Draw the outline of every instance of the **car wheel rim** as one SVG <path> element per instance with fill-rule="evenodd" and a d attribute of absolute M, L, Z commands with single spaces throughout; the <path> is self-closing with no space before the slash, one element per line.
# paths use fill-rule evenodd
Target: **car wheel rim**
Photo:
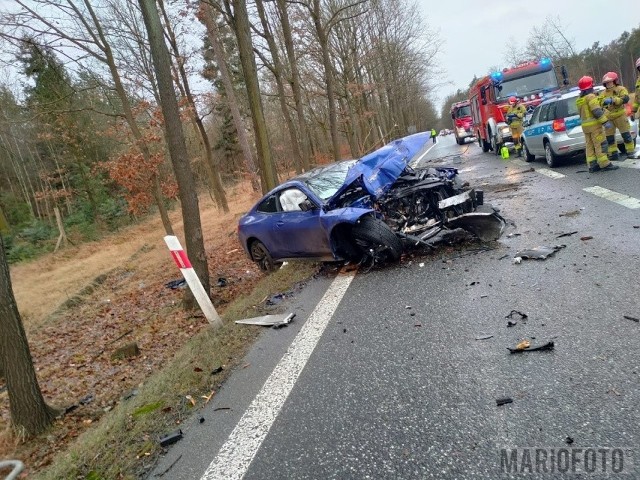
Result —
<path fill-rule="evenodd" d="M 264 270 L 268 269 L 270 263 L 269 260 L 266 249 L 262 244 L 256 242 L 252 245 L 251 252 L 253 260 Z"/>
<path fill-rule="evenodd" d="M 551 157 L 551 153 L 550 149 L 549 144 L 546 144 L 545 147 L 545 154 L 546 160 L 548 165 L 551 165 L 552 162 Z"/>

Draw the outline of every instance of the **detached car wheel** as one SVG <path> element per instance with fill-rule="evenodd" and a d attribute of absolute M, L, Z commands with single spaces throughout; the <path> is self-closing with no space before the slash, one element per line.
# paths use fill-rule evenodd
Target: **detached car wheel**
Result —
<path fill-rule="evenodd" d="M 362 250 L 365 255 L 370 255 L 377 259 L 387 259 L 393 261 L 399 260 L 402 253 L 402 241 L 385 222 L 371 216 L 367 216 L 362 218 L 354 225 L 351 233 L 354 241 L 358 247 Z"/>
<path fill-rule="evenodd" d="M 554 153 L 552 148 L 549 142 L 545 142 L 544 145 L 545 153 L 545 157 L 547 165 L 551 168 L 557 167 L 559 163 L 559 157 Z"/>
<path fill-rule="evenodd" d="M 270 253 L 264 244 L 258 240 L 254 240 L 251 244 L 250 248 L 250 252 L 252 260 L 257 263 L 257 264 L 262 271 L 268 272 L 272 272 L 276 270 L 281 266 L 281 262 L 275 262 L 272 257 Z"/>

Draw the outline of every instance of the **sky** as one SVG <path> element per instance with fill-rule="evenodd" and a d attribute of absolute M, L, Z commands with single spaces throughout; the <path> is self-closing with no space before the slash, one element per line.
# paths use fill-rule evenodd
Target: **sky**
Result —
<path fill-rule="evenodd" d="M 500 0 L 455 0 L 451 3 L 428 0 L 415 0 L 424 19 L 432 30 L 439 31 L 440 37 L 444 41 L 439 57 L 440 65 L 445 72 L 434 100 L 439 111 L 445 96 L 458 90 L 467 88 L 474 75 L 484 76 L 492 66 L 506 67 L 504 58 L 509 46 L 509 39 L 515 39 L 521 45 L 525 44 L 527 35 L 533 27 L 543 25 L 547 16 L 559 16 L 568 39 L 573 41 L 577 52 L 589 47 L 596 41 L 606 44 L 617 38 L 625 31 L 640 26 L 640 10 L 636 1 L 628 0 L 614 4 L 601 0 L 538 0 L 531 2 L 524 2 Z"/>

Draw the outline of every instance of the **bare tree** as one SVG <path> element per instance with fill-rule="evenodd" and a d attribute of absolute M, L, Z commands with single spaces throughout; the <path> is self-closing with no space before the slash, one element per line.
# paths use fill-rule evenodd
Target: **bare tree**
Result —
<path fill-rule="evenodd" d="M 194 269 L 198 275 L 208 295 L 210 291 L 210 284 L 207 260 L 203 238 L 198 201 L 195 183 L 188 158 L 178 103 L 176 98 L 171 75 L 171 62 L 169 52 L 163 38 L 163 31 L 155 0 L 139 0 L 140 5 L 148 35 L 154 66 L 165 124 L 166 138 L 179 189 L 187 250 Z"/>
<path fill-rule="evenodd" d="M 40 433 L 50 426 L 58 411 L 46 404 L 38 383 L 25 331 L 18 310 L 12 288 L 8 264 L 6 258 L 3 238 L 0 234 L 0 362 L 6 382 L 10 405 L 11 420 L 14 431 L 22 438 Z"/>
<path fill-rule="evenodd" d="M 530 31 L 524 51 L 530 60 L 544 57 L 548 57 L 557 60 L 569 58 L 577 55 L 574 45 L 574 41 L 570 39 L 565 35 L 566 29 L 559 16 L 554 17 L 547 16 L 543 25 L 539 27 L 535 25 Z"/>
<path fill-rule="evenodd" d="M 12 34 L 11 30 L 21 30 L 30 32 L 36 38 L 42 38 L 43 42 L 58 45 L 58 50 L 64 57 L 69 55 L 65 48 L 77 49 L 94 61 L 106 66 L 112 79 L 114 88 L 120 101 L 124 116 L 141 152 L 148 162 L 151 154 L 135 119 L 129 96 L 124 86 L 111 46 L 104 28 L 89 0 L 64 0 L 60 2 L 49 0 L 31 0 L 39 6 L 30 8 L 24 0 L 15 1 L 24 10 L 16 14 L 6 14 L 3 18 L 4 29 L 0 33 L 0 37 L 10 41 L 20 43 L 24 37 Z M 158 176 L 154 173 L 152 177 L 154 198 L 167 234 L 174 234 L 164 203 Z M 65 21 L 54 20 L 54 13 L 61 16 Z"/>
<path fill-rule="evenodd" d="M 220 35 L 214 12 L 210 4 L 206 0 L 201 0 L 200 5 L 199 18 L 205 24 L 208 34 L 209 40 L 211 44 L 225 89 L 227 103 L 232 115 L 239 142 L 243 155 L 245 167 L 250 177 L 252 187 L 256 192 L 259 188 L 259 180 L 257 176 L 254 158 L 242 116 L 240 111 L 239 102 L 236 96 L 230 73 L 227 67 L 226 58 L 223 46 L 220 40 Z"/>

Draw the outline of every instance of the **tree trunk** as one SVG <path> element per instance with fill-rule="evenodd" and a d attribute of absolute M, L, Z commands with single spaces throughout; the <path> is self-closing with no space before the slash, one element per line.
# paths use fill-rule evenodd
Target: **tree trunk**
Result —
<path fill-rule="evenodd" d="M 280 105 L 289 133 L 296 173 L 300 173 L 306 168 L 302 165 L 300 148 L 296 133 L 295 127 L 286 100 L 286 94 L 283 82 L 283 67 L 281 63 L 277 45 L 271 32 L 269 24 L 267 20 L 262 0 L 255 0 L 255 2 L 267 42 L 273 61 L 273 67 L 272 72 L 276 81 Z"/>
<path fill-rule="evenodd" d="M 184 94 L 190 107 L 191 117 L 199 133 L 205 153 L 207 169 L 211 180 L 214 197 L 219 208 L 222 208 L 225 213 L 229 213 L 229 209 L 218 167 L 213 157 L 212 150 L 209 138 L 203 123 L 198 113 L 197 106 L 191 93 L 189 82 L 179 50 L 175 35 L 165 10 L 163 0 L 157 0 L 166 23 L 165 24 L 171 47 L 176 58 L 176 64 L 182 83 L 184 90 Z"/>
<path fill-rule="evenodd" d="M 250 31 L 246 0 L 232 0 L 234 15 L 233 25 L 237 39 L 239 51 L 252 117 L 260 170 L 262 191 L 265 193 L 274 188 L 278 182 L 276 170 L 274 165 L 263 111 L 256 65 Z"/>
<path fill-rule="evenodd" d="M 189 258 L 206 292 L 210 296 L 210 284 L 207 260 L 203 239 L 198 200 L 193 175 L 189 161 L 178 105 L 171 76 L 171 64 L 168 50 L 163 38 L 163 33 L 159 15 L 156 7 L 155 0 L 139 0 L 144 22 L 148 31 L 150 48 L 155 68 L 163 115 L 165 122 L 165 132 L 169 151 L 179 189 L 184 227 L 185 241 Z M 189 306 L 193 306 L 193 296 L 187 296 Z"/>
<path fill-rule="evenodd" d="M 91 17 L 95 27 L 96 34 L 102 43 L 100 47 L 104 54 L 106 63 L 109 69 L 114 85 L 118 97 L 122 103 L 123 113 L 144 158 L 148 162 L 151 156 L 149 149 L 137 124 L 130 103 L 129 96 L 122 83 L 111 48 L 103 31 L 100 23 L 89 0 L 84 0 L 84 3 Z M 167 235 L 173 235 L 173 231 L 167 211 L 164 204 L 160 182 L 156 171 L 151 176 L 152 186 L 152 194 L 158 208 L 165 231 Z"/>
<path fill-rule="evenodd" d="M 200 2 L 201 12 L 201 16 L 207 30 L 209 38 L 218 66 L 225 90 L 227 104 L 231 112 L 238 137 L 238 141 L 243 153 L 245 167 L 250 177 L 252 187 L 254 191 L 259 191 L 260 185 L 254 160 L 254 156 L 251 148 L 242 116 L 240 112 L 239 103 L 235 93 L 230 73 L 227 67 L 225 54 L 220 38 L 219 30 L 216 22 L 213 10 L 208 2 L 204 0 Z"/>
<path fill-rule="evenodd" d="M 18 437 L 32 436 L 40 433 L 50 426 L 57 413 L 57 411 L 45 403 L 42 393 L 39 387 L 26 336 L 18 310 L 12 288 L 9 270 L 4 250 L 2 235 L 0 235 L 0 363 L 3 367 L 9 399 L 12 426 Z"/>
<path fill-rule="evenodd" d="M 334 73 L 330 58 L 328 32 L 322 24 L 321 13 L 321 4 L 320 0 L 313 0 L 312 18 L 315 26 L 321 50 L 324 70 L 329 114 L 329 121 L 333 158 L 337 162 L 340 158 L 340 148 L 338 135 L 337 114 L 334 86 Z"/>
<path fill-rule="evenodd" d="M 311 147 L 309 131 L 305 120 L 299 75 L 293 40 L 286 2 L 285 0 L 276 0 L 281 22 L 282 31 L 289 64 L 291 71 L 290 83 L 292 90 L 297 113 L 298 127 L 298 133 L 300 137 L 300 142 L 302 150 L 302 163 L 304 171 L 310 168 Z"/>

